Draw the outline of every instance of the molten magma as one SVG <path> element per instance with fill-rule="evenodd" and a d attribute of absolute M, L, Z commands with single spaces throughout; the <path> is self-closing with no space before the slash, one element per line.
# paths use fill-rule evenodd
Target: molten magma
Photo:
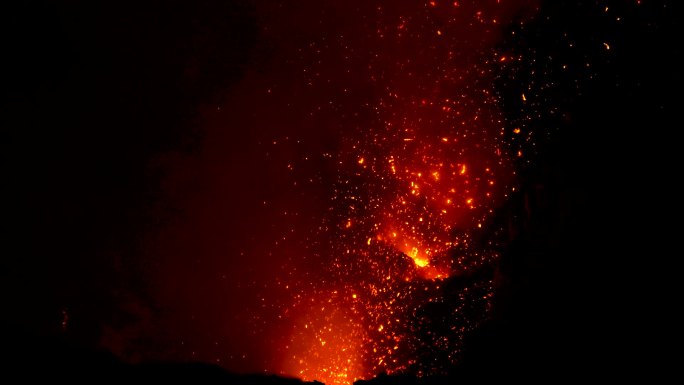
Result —
<path fill-rule="evenodd" d="M 355 298 L 342 298 L 340 292 L 333 292 L 328 299 L 316 298 L 303 305 L 305 309 L 298 309 L 301 315 L 294 327 L 299 331 L 291 341 L 292 350 L 296 352 L 287 363 L 290 374 L 308 380 L 316 380 L 329 384 L 348 384 L 361 378 L 365 375 L 363 360 L 364 342 L 367 338 L 365 334 L 365 330 L 357 320 L 359 316 L 354 304 Z"/>
<path fill-rule="evenodd" d="M 409 253 L 407 253 L 413 260 L 415 264 L 419 267 L 423 268 L 427 266 L 428 265 L 430 261 L 427 257 L 419 256 L 419 251 L 417 247 L 413 247 Z"/>
<path fill-rule="evenodd" d="M 410 7 L 398 6 L 394 11 L 379 7 L 387 25 L 377 28 L 381 55 L 371 55 L 367 75 L 379 92 L 373 104 L 367 105 L 373 116 L 345 134 L 339 154 L 329 157 L 336 168 L 335 193 L 328 215 L 314 235 L 324 269 L 313 282 L 300 282 L 293 312 L 297 313 L 282 372 L 306 379 L 323 381 L 329 385 L 344 384 L 381 373 L 411 372 L 420 375 L 441 373 L 458 359 L 464 336 L 486 318 L 494 288 L 490 280 L 462 282 L 444 291 L 445 278 L 462 275 L 496 259 L 496 245 L 475 246 L 496 208 L 504 202 L 514 183 L 513 152 L 507 143 L 509 132 L 493 91 L 494 71 L 503 62 L 493 47 L 502 28 L 512 20 L 517 6 L 511 2 L 490 1 L 485 6 L 479 2 L 429 3 L 412 13 L 402 14 Z"/>

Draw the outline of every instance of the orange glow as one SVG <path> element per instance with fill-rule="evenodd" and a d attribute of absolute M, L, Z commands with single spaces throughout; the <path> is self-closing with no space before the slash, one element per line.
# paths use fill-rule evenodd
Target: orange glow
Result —
<path fill-rule="evenodd" d="M 383 86 L 381 97 L 363 106 L 377 113 L 350 128 L 332 165 L 339 165 L 337 179 L 333 180 L 332 202 L 315 238 L 323 250 L 316 250 L 328 272 L 314 278 L 323 282 L 305 283 L 302 292 L 313 293 L 297 299 L 298 309 L 288 309 L 289 314 L 301 314 L 301 319 L 294 323 L 285 372 L 309 381 L 318 380 L 330 385 L 349 385 L 356 379 L 369 378 L 379 373 L 429 373 L 431 363 L 419 362 L 419 353 L 435 347 L 415 336 L 415 316 L 426 303 L 435 301 L 444 292 L 439 290 L 442 280 L 467 274 L 497 259 L 495 246 L 480 246 L 481 236 L 487 236 L 486 226 L 513 186 L 516 151 L 509 144 L 511 129 L 515 135 L 528 128 L 510 127 L 494 92 L 486 87 L 490 74 L 459 67 L 459 50 L 449 48 L 439 60 L 426 67 L 431 74 L 416 75 L 424 66 L 413 64 L 414 52 L 396 68 L 402 79 L 384 84 L 374 66 L 369 66 L 373 81 Z M 418 30 L 406 16 L 392 19 L 391 30 L 406 40 L 419 31 L 421 46 L 446 46 L 459 39 L 456 28 L 463 24 L 435 23 Z M 465 330 L 453 330 L 440 346 L 455 362 Z M 488 65 L 518 61 L 515 56 L 492 56 L 489 50 L 485 57 L 476 56 Z M 496 15 L 497 25 L 505 25 L 499 15 L 484 8 L 477 17 L 491 26 Z M 445 2 L 438 10 L 461 15 L 463 10 L 474 11 L 470 5 L 455 9 Z M 478 87 L 467 87 L 470 76 L 477 76 Z M 436 2 L 420 3 L 420 7 L 438 6 Z M 404 75 L 410 72 L 416 76 L 416 84 Z"/>
<path fill-rule="evenodd" d="M 410 252 L 409 255 L 413 260 L 415 264 L 419 267 L 424 267 L 428 265 L 429 264 L 429 260 L 425 258 L 418 255 L 419 251 L 417 247 L 413 247 Z"/>
<path fill-rule="evenodd" d="M 428 259 L 417 257 L 415 258 L 413 258 L 413 259 L 415 263 L 418 267 L 426 267 L 429 263 Z"/>
<path fill-rule="evenodd" d="M 294 374 L 305 381 L 319 381 L 329 385 L 348 385 L 361 378 L 364 374 L 363 366 L 361 360 L 362 345 L 366 336 L 358 321 L 358 315 L 348 309 L 353 308 L 349 304 L 339 303 L 340 299 L 334 293 L 330 299 L 303 312 L 299 325 L 294 325 L 300 331 L 292 342 L 292 351 L 296 352 L 287 359 L 284 366 L 285 372 Z"/>

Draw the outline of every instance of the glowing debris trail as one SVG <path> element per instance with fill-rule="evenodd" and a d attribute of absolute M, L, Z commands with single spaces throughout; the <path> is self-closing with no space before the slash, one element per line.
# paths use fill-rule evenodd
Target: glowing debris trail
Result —
<path fill-rule="evenodd" d="M 480 238 L 485 224 L 505 198 L 514 180 L 512 161 L 514 157 L 506 143 L 505 124 L 492 91 L 495 66 L 507 61 L 491 49 L 507 20 L 528 1 L 503 6 L 497 2 L 480 9 L 477 4 L 428 2 L 425 9 L 413 7 L 377 8 L 381 22 L 367 39 L 379 42 L 367 65 L 369 77 L 381 92 L 372 108 L 375 118 L 346 137 L 336 161 L 335 199 L 315 238 L 321 240 L 325 272 L 314 282 L 299 283 L 297 300 L 289 314 L 297 313 L 282 372 L 309 380 L 320 380 L 330 385 L 345 384 L 380 373 L 410 372 L 420 375 L 438 373 L 458 358 L 462 337 L 487 315 L 493 290 L 490 280 L 473 281 L 445 291 L 446 278 L 466 274 L 496 259 L 495 246 L 474 245 L 474 239 Z"/>

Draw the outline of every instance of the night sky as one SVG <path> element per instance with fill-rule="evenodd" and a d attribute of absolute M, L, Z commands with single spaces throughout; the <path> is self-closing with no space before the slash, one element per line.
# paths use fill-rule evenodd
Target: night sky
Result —
<path fill-rule="evenodd" d="M 645 366 L 644 352 L 657 352 L 655 330 L 669 307 L 660 305 L 672 283 L 665 273 L 677 253 L 672 251 L 679 170 L 677 133 L 681 124 L 680 5 L 675 1 L 597 1 L 489 0 L 443 1 L 203 1 L 30 1 L 0 6 L 2 65 L 1 109 L 2 330 L 17 341 L 33 340 L 27 358 L 55 339 L 91 352 L 107 351 L 124 363 L 194 361 L 215 364 L 234 373 L 265 373 L 342 385 L 381 374 L 426 377 L 469 375 L 486 379 L 492 371 L 532 373 L 541 367 L 557 372 Z"/>

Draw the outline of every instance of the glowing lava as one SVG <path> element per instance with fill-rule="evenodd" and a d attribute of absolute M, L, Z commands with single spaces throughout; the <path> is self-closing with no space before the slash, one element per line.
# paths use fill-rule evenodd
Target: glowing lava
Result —
<path fill-rule="evenodd" d="M 293 375 L 311 381 L 316 380 L 329 384 L 349 384 L 365 376 L 363 360 L 363 343 L 367 338 L 364 328 L 358 321 L 359 315 L 353 294 L 350 298 L 344 298 L 340 292 L 332 292 L 327 299 L 314 299 L 296 310 L 301 316 L 295 325 L 297 332 L 291 342 L 293 349 L 296 353 L 286 363 L 286 370 Z"/>
<path fill-rule="evenodd" d="M 429 260 L 426 258 L 418 255 L 419 251 L 417 247 L 413 247 L 408 255 L 409 255 L 416 265 L 416 266 L 421 267 L 425 267 L 429 264 Z"/>
<path fill-rule="evenodd" d="M 496 259 L 495 245 L 483 246 L 473 241 L 483 236 L 483 226 L 505 199 L 514 179 L 512 154 L 506 142 L 505 123 L 492 90 L 493 72 L 502 61 L 492 47 L 505 24 L 500 20 L 511 20 L 520 4 L 493 2 L 485 7 L 478 2 L 460 2 L 458 7 L 432 2 L 422 7 L 394 5 L 375 9 L 380 24 L 366 30 L 365 43 L 375 47 L 365 65 L 372 86 L 379 91 L 375 101 L 359 108 L 372 118 L 345 134 L 340 152 L 329 157 L 337 170 L 334 198 L 328 216 L 311 238 L 320 240 L 324 274 L 318 274 L 316 283 L 302 283 L 300 291 L 308 293 L 297 301 L 296 308 L 307 308 L 293 328 L 289 355 L 283 372 L 311 380 L 322 380 L 330 385 L 347 384 L 358 378 L 368 378 L 380 372 L 410 372 L 419 375 L 439 373 L 458 359 L 462 338 L 486 317 L 494 288 L 489 280 L 468 283 L 447 293 L 441 289 L 445 279 L 474 270 Z"/>

